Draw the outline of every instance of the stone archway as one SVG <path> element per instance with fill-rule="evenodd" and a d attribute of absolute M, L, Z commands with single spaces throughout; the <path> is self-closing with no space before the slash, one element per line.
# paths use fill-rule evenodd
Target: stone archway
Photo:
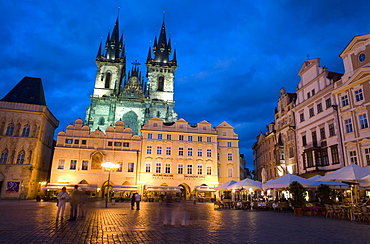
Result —
<path fill-rule="evenodd" d="M 190 187 L 185 183 L 181 183 L 183 184 L 177 185 L 180 187 L 181 193 L 181 197 L 185 200 L 190 199 L 190 192 L 191 194 Z"/>

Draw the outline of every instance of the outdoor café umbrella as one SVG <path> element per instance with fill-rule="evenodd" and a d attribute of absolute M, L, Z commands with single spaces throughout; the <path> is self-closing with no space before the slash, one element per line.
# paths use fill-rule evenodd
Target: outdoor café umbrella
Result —
<path fill-rule="evenodd" d="M 326 185 L 330 187 L 328 188 L 334 188 L 339 189 L 344 188 L 348 188 L 348 185 L 344 183 L 340 182 L 330 181 L 325 182 L 321 181 L 315 181 L 320 179 L 324 176 L 318 175 L 316 175 L 307 179 L 313 181 L 311 185 L 309 186 L 315 188 L 321 185 Z"/>
<path fill-rule="evenodd" d="M 230 186 L 226 188 L 230 190 L 236 189 L 240 189 L 242 188 L 246 189 L 250 189 L 255 190 L 262 189 L 262 183 L 259 181 L 257 181 L 247 178 L 243 180 L 233 184 Z"/>
<path fill-rule="evenodd" d="M 269 181 L 262 185 L 263 188 L 266 189 L 270 189 L 274 188 L 280 189 L 285 188 L 289 188 L 289 186 L 292 182 L 296 181 L 300 183 L 303 187 L 307 187 L 312 184 L 312 181 L 309 180 L 292 174 L 287 174 L 278 178 L 273 180 L 274 181 Z"/>
<path fill-rule="evenodd" d="M 236 181 L 232 180 L 230 181 L 229 181 L 225 183 L 214 188 L 214 189 L 219 190 L 228 190 L 227 187 L 231 186 L 233 184 L 237 183 Z"/>

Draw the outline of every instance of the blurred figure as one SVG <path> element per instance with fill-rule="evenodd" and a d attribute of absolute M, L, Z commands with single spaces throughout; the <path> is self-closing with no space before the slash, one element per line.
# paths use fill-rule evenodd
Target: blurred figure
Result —
<path fill-rule="evenodd" d="M 134 210 L 134 207 L 136 198 L 135 197 L 136 193 L 133 193 L 131 199 L 131 209 Z"/>
<path fill-rule="evenodd" d="M 136 210 L 140 210 L 140 206 L 141 196 L 138 192 L 135 196 L 136 208 Z"/>
<path fill-rule="evenodd" d="M 64 219 L 64 215 L 66 203 L 70 196 L 69 195 L 67 191 L 66 193 L 66 187 L 64 187 L 63 186 L 62 191 L 59 192 L 57 196 L 58 205 L 58 209 L 56 215 L 56 219 L 60 218 L 59 217 L 60 211 L 62 211 L 61 214 L 61 219 Z"/>
<path fill-rule="evenodd" d="M 79 203 L 80 205 L 81 197 L 81 191 L 78 190 L 78 185 L 75 185 L 74 188 L 73 192 L 71 193 L 70 202 L 70 219 L 67 220 L 70 221 L 75 221 L 77 217 L 78 207 Z"/>
<path fill-rule="evenodd" d="M 89 200 L 89 193 L 87 191 L 83 191 L 81 195 L 79 211 L 79 217 L 81 218 L 85 218 L 86 216 L 86 206 Z"/>

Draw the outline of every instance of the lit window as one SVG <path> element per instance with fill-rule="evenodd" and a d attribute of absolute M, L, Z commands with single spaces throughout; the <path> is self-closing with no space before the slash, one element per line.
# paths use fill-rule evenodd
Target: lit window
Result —
<path fill-rule="evenodd" d="M 64 159 L 60 159 L 58 163 L 58 169 L 64 169 L 65 161 Z"/>
<path fill-rule="evenodd" d="M 72 144 L 73 140 L 71 139 L 66 139 L 66 143 L 68 144 Z"/>
<path fill-rule="evenodd" d="M 83 162 L 82 160 L 82 166 L 81 170 L 88 170 L 88 161 L 84 160 Z"/>
<path fill-rule="evenodd" d="M 77 160 L 71 160 L 70 165 L 70 170 L 76 170 L 77 162 Z"/>
<path fill-rule="evenodd" d="M 116 164 L 118 164 L 118 167 L 116 171 L 118 172 L 122 172 L 123 170 L 123 164 L 124 163 L 120 162 Z"/>
<path fill-rule="evenodd" d="M 127 172 L 134 172 L 134 163 L 128 163 L 128 168 Z"/>

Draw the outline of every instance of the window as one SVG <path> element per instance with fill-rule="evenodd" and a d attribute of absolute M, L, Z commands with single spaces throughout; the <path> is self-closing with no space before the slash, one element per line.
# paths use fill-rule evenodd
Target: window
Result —
<path fill-rule="evenodd" d="M 158 123 L 153 123 L 153 127 L 158 127 Z"/>
<path fill-rule="evenodd" d="M 18 155 L 17 160 L 17 164 L 24 164 L 25 152 L 24 150 L 21 150 Z"/>
<path fill-rule="evenodd" d="M 212 150 L 211 149 L 207 149 L 207 157 L 212 157 Z"/>
<path fill-rule="evenodd" d="M 183 164 L 178 164 L 178 174 L 183 174 Z"/>
<path fill-rule="evenodd" d="M 74 144 L 78 145 L 79 144 L 79 140 L 75 139 L 74 142 Z"/>
<path fill-rule="evenodd" d="M 171 155 L 171 147 L 166 147 L 166 155 Z"/>
<path fill-rule="evenodd" d="M 329 98 L 325 100 L 326 105 L 326 109 L 330 108 L 332 106 L 331 99 Z"/>
<path fill-rule="evenodd" d="M 123 164 L 124 163 L 121 162 L 117 163 L 119 167 L 118 167 L 116 171 L 118 172 L 122 172 L 123 170 Z"/>
<path fill-rule="evenodd" d="M 64 159 L 60 159 L 58 163 L 58 168 L 56 169 L 64 169 L 65 161 Z"/>
<path fill-rule="evenodd" d="M 363 93 L 362 89 L 358 89 L 360 90 L 355 91 L 355 98 L 356 102 L 362 101 L 364 98 L 363 97 Z"/>
<path fill-rule="evenodd" d="M 192 174 L 193 173 L 193 169 L 191 164 L 190 164 L 188 165 L 187 166 L 187 174 Z"/>
<path fill-rule="evenodd" d="M 179 156 L 183 156 L 184 152 L 184 149 L 181 147 L 180 147 L 178 152 Z"/>
<path fill-rule="evenodd" d="M 227 147 L 232 147 L 232 142 L 227 142 Z"/>
<path fill-rule="evenodd" d="M 184 140 L 184 136 L 183 135 L 179 135 L 179 141 L 183 141 Z"/>
<path fill-rule="evenodd" d="M 293 158 L 294 156 L 294 151 L 293 147 L 290 147 L 289 150 L 289 158 Z"/>
<path fill-rule="evenodd" d="M 165 173 L 169 173 L 167 174 L 171 173 L 171 165 L 168 163 L 166 163 L 165 166 Z"/>
<path fill-rule="evenodd" d="M 202 157 L 202 149 L 200 147 L 198 150 L 198 155 L 197 153 L 198 157 Z"/>
<path fill-rule="evenodd" d="M 24 137 L 28 137 L 29 135 L 30 129 L 30 125 L 28 124 L 26 124 L 23 129 L 22 134 L 21 136 Z"/>
<path fill-rule="evenodd" d="M 360 129 L 364 129 L 369 127 L 368 124 L 368 122 L 366 114 L 361 114 L 360 116 L 359 114 Z"/>
<path fill-rule="evenodd" d="M 188 156 L 193 156 L 193 153 L 192 148 L 188 148 Z"/>
<path fill-rule="evenodd" d="M 322 104 L 320 103 L 318 104 L 317 105 L 317 113 L 319 113 L 323 112 Z"/>
<path fill-rule="evenodd" d="M 350 133 L 353 132 L 352 121 L 351 119 L 347 119 L 346 121 L 345 119 L 345 131 L 346 133 Z"/>
<path fill-rule="evenodd" d="M 207 175 L 211 175 L 212 173 L 212 167 L 211 166 L 207 166 Z"/>
<path fill-rule="evenodd" d="M 117 147 L 120 147 L 121 146 L 121 142 L 115 142 L 115 144 L 113 144 Z"/>
<path fill-rule="evenodd" d="M 146 153 L 148 154 L 152 154 L 152 146 L 147 146 Z"/>
<path fill-rule="evenodd" d="M 73 140 L 71 139 L 66 139 L 65 143 L 70 144 L 72 144 Z"/>
<path fill-rule="evenodd" d="M 317 136 L 315 131 L 313 131 L 312 133 L 311 131 L 312 141 L 314 146 L 317 145 Z"/>
<path fill-rule="evenodd" d="M 82 145 L 86 145 L 86 140 L 82 140 L 81 143 Z"/>
<path fill-rule="evenodd" d="M 315 89 L 314 88 L 311 92 L 313 97 L 315 94 Z"/>
<path fill-rule="evenodd" d="M 166 137 L 167 140 L 172 140 L 172 135 L 171 134 L 167 134 Z"/>
<path fill-rule="evenodd" d="M 228 168 L 228 177 L 233 177 L 233 169 L 232 168 Z"/>
<path fill-rule="evenodd" d="M 207 142 L 212 142 L 212 137 L 208 137 L 206 138 Z"/>
<path fill-rule="evenodd" d="M 344 107 L 348 105 L 349 105 L 348 95 L 343 96 L 341 97 L 342 107 Z"/>
<path fill-rule="evenodd" d="M 336 144 L 335 146 L 333 146 L 331 147 L 332 163 L 335 164 L 339 164 L 339 157 L 338 148 Z"/>
<path fill-rule="evenodd" d="M 202 136 L 198 136 L 198 142 L 202 142 Z"/>
<path fill-rule="evenodd" d="M 158 89 L 156 90 L 160 91 L 164 91 L 164 78 L 165 77 L 162 76 L 158 77 Z"/>
<path fill-rule="evenodd" d="M 124 142 L 123 145 L 123 147 L 129 147 L 129 143 L 128 142 Z"/>
<path fill-rule="evenodd" d="M 148 133 L 148 139 L 153 139 L 153 134 L 152 133 Z"/>
<path fill-rule="evenodd" d="M 151 164 L 150 163 L 146 163 L 146 167 L 145 165 L 146 169 L 145 167 L 145 172 L 150 173 L 151 171 Z"/>
<path fill-rule="evenodd" d="M 198 175 L 202 175 L 203 173 L 202 168 L 203 170 L 202 165 L 198 165 L 197 168 L 197 173 Z"/>
<path fill-rule="evenodd" d="M 161 173 L 161 163 L 156 163 L 156 173 Z"/>
<path fill-rule="evenodd" d="M 8 150 L 6 149 L 4 149 L 1 155 L 0 162 L 0 164 L 5 164 L 7 163 L 8 155 Z"/>
<path fill-rule="evenodd" d="M 322 165 L 325 166 L 329 165 L 329 161 L 327 148 L 326 147 L 323 151 L 322 149 Z"/>
<path fill-rule="evenodd" d="M 76 170 L 77 162 L 77 160 L 71 160 L 70 165 L 70 170 Z"/>
<path fill-rule="evenodd" d="M 100 125 L 104 125 L 105 124 L 105 120 L 104 117 L 100 117 L 102 118 L 99 118 L 98 124 Z"/>
<path fill-rule="evenodd" d="M 302 145 L 305 146 L 307 145 L 307 142 L 306 135 L 303 135 L 302 138 Z"/>
<path fill-rule="evenodd" d="M 329 124 L 329 134 L 330 138 L 331 136 L 335 136 L 335 131 L 334 124 Z"/>
<path fill-rule="evenodd" d="M 188 141 L 193 141 L 193 136 L 188 136 Z"/>
<path fill-rule="evenodd" d="M 158 134 L 157 137 L 157 139 L 162 140 L 162 136 L 164 136 L 162 134 Z"/>
<path fill-rule="evenodd" d="M 309 111 L 309 116 L 312 117 L 315 115 L 314 112 L 314 108 L 310 108 Z"/>
<path fill-rule="evenodd" d="M 112 146 L 113 144 L 113 142 L 112 141 L 108 141 L 108 146 Z"/>
<path fill-rule="evenodd" d="M 365 148 L 364 152 L 365 150 L 365 154 L 366 164 L 368 166 L 370 166 L 370 148 Z"/>
<path fill-rule="evenodd" d="M 6 135 L 7 136 L 12 136 L 13 134 L 14 128 L 14 124 L 12 123 L 10 123 L 7 128 Z"/>
<path fill-rule="evenodd" d="M 324 126 L 323 128 L 320 128 L 320 134 L 321 140 L 322 140 L 326 139 L 325 130 Z"/>
<path fill-rule="evenodd" d="M 350 161 L 352 163 L 357 164 L 357 155 L 356 151 L 349 151 Z"/>
<path fill-rule="evenodd" d="M 300 122 L 301 122 L 305 121 L 304 114 L 305 113 L 301 113 L 300 116 Z"/>
<path fill-rule="evenodd" d="M 84 161 L 83 159 L 82 164 L 81 170 L 88 170 L 88 164 L 89 162 L 85 160 Z"/>
<path fill-rule="evenodd" d="M 228 161 L 232 161 L 232 153 L 228 153 Z"/>
<path fill-rule="evenodd" d="M 311 96 L 310 92 L 307 93 L 307 98 L 310 98 Z"/>
<path fill-rule="evenodd" d="M 132 163 L 128 163 L 128 165 L 127 172 L 134 172 L 134 163 L 130 162 Z"/>
<path fill-rule="evenodd" d="M 310 151 L 306 153 L 307 161 L 307 167 L 312 167 L 314 166 L 313 157 L 312 151 Z"/>
<path fill-rule="evenodd" d="M 157 154 L 160 155 L 162 154 L 162 147 L 161 146 L 157 146 Z"/>
<path fill-rule="evenodd" d="M 220 153 L 217 153 L 217 160 L 220 160 Z"/>

